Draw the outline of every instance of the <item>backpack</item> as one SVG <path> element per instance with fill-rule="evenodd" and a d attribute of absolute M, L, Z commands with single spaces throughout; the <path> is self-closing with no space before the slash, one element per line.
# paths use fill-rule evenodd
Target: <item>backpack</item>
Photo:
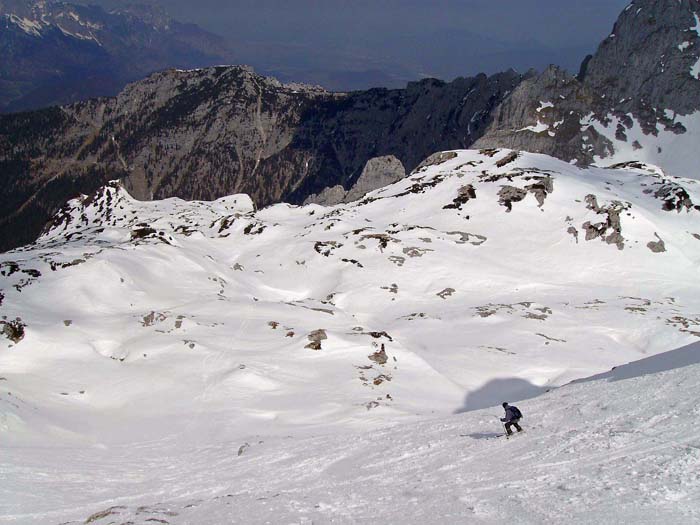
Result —
<path fill-rule="evenodd" d="M 523 417 L 521 412 L 517 407 L 510 405 L 509 406 L 509 407 L 514 418 L 516 419 L 520 419 Z"/>

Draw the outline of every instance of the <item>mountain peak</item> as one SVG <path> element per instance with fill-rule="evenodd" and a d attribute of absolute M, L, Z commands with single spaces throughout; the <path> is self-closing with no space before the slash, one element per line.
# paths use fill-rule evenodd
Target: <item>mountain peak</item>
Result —
<path fill-rule="evenodd" d="M 662 109 L 669 109 L 684 115 L 696 111 L 700 106 L 700 4 L 697 0 L 635 0 L 620 15 L 611 34 L 604 40 L 588 65 L 585 81 L 595 91 L 604 92 L 623 108 L 638 112 L 645 105 Z"/>

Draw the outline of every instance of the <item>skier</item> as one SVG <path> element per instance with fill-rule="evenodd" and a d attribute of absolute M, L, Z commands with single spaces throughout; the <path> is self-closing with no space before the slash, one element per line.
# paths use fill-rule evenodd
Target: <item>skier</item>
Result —
<path fill-rule="evenodd" d="M 513 435 L 512 429 L 513 425 L 516 428 L 517 432 L 522 432 L 523 429 L 520 427 L 519 422 L 522 417 L 522 414 L 518 408 L 510 405 L 506 401 L 502 405 L 505 411 L 505 417 L 500 419 L 504 424 L 508 436 Z"/>

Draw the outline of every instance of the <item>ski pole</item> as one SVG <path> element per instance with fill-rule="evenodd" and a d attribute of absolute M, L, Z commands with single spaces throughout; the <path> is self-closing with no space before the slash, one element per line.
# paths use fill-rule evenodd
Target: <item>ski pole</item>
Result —
<path fill-rule="evenodd" d="M 504 427 L 504 432 L 507 439 L 509 439 L 509 435 L 506 428 L 505 423 L 497 416 L 493 416 L 496 418 L 501 422 L 503 429 Z"/>

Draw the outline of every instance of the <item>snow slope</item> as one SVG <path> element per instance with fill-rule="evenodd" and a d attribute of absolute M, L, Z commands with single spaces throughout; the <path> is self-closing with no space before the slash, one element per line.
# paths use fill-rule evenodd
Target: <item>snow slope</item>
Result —
<path fill-rule="evenodd" d="M 334 207 L 278 205 L 255 212 L 248 196 L 233 196 L 211 203 L 179 201 L 137 202 L 116 185 L 68 204 L 36 244 L 0 256 L 1 323 L 0 364 L 0 445 L 9 462 L 1 470 L 0 519 L 26 524 L 80 520 L 112 505 L 127 505 L 117 523 L 154 518 L 176 523 L 277 522 L 276 516 L 352 523 L 383 515 L 387 522 L 413 500 L 421 510 L 409 515 L 417 523 L 449 511 L 491 523 L 526 509 L 533 523 L 561 515 L 549 498 L 563 498 L 562 514 L 579 512 L 585 520 L 625 493 L 610 471 L 611 493 L 592 486 L 562 496 L 583 477 L 597 478 L 596 469 L 622 468 L 625 452 L 644 451 L 644 434 L 622 434 L 642 412 L 621 395 L 629 385 L 599 385 L 575 410 L 597 410 L 602 402 L 611 406 L 581 438 L 580 421 L 548 404 L 554 392 L 526 405 L 539 427 L 531 427 L 542 465 L 562 465 L 551 477 L 520 468 L 520 484 L 493 470 L 506 445 L 473 438 L 454 441 L 457 427 L 480 438 L 499 429 L 493 413 L 453 414 L 532 397 L 548 389 L 696 341 L 699 331 L 700 190 L 696 181 L 666 176 L 656 168 L 635 163 L 616 169 L 581 169 L 545 156 L 500 150 L 446 152 L 432 157 L 412 175 L 357 202 Z M 691 504 L 667 509 L 652 497 L 633 491 L 626 502 L 649 502 L 661 514 L 676 517 L 694 510 Z M 532 476 L 542 495 L 511 499 L 501 509 L 497 500 Z M 208 504 L 168 517 L 153 510 L 164 500 L 183 507 L 200 498 Z M 685 501 L 695 487 L 673 477 L 671 500 Z M 662 378 L 639 378 L 651 404 Z M 659 492 L 665 484 L 653 464 L 646 484 Z M 278 502 L 259 503 L 284 489 L 294 492 Z M 671 373 L 689 384 L 692 367 Z M 534 451 L 524 448 L 515 454 L 522 466 Z M 597 446 L 583 437 L 609 436 Z M 608 463 L 605 446 L 621 454 Z M 373 483 L 385 473 L 391 488 Z M 566 388 L 587 396 L 585 384 Z M 673 440 L 689 429 L 675 425 Z M 152 509 L 138 518 L 138 504 Z"/>
<path fill-rule="evenodd" d="M 0 521 L 10 523 L 130 523 L 211 524 L 234 523 L 499 523 L 515 521 L 527 524 L 552 523 L 694 523 L 700 519 L 700 432 L 697 428 L 700 364 L 700 342 L 686 349 L 696 354 L 694 365 L 611 381 L 601 379 L 564 387 L 522 404 L 526 432 L 509 440 L 495 437 L 500 429 L 493 409 L 384 428 L 370 432 L 353 430 L 302 437 L 295 435 L 272 437 L 252 436 L 247 440 L 200 442 L 190 446 L 167 440 L 99 448 L 11 448 L 5 456 L 3 475 L 10 483 L 1 484 L 2 510 Z"/>
<path fill-rule="evenodd" d="M 631 114 L 626 115 L 627 123 L 612 115 L 607 115 L 607 125 L 589 115 L 581 121 L 582 130 L 591 129 L 610 141 L 610 150 L 602 157 L 594 157 L 597 165 L 608 166 L 634 159 L 664 167 L 665 173 L 700 180 L 700 168 L 693 154 L 700 140 L 700 111 L 686 115 L 677 115 L 666 109 L 666 116 L 676 124 L 682 126 L 686 132 L 678 134 L 659 124 L 655 125 L 656 133 L 645 133 L 639 121 Z M 624 141 L 618 136 L 619 130 L 623 130 Z M 584 142 L 584 149 L 592 147 Z"/>

